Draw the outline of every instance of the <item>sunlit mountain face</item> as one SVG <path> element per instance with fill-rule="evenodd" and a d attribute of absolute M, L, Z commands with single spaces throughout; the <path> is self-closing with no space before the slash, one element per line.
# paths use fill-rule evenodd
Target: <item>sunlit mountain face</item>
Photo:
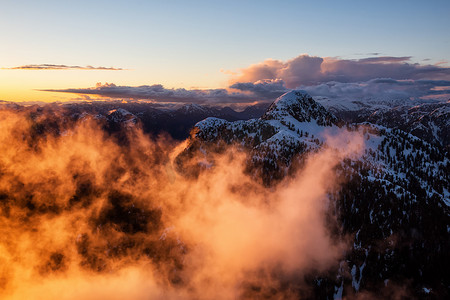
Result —
<path fill-rule="evenodd" d="M 197 105 L 167 107 L 146 103 L 97 102 L 86 104 L 52 104 L 39 106 L 1 105 L 0 113 L 0 299 L 368 299 L 444 299 L 449 297 L 450 209 L 448 135 L 448 102 L 422 104 L 377 102 L 353 103 L 337 106 L 324 98 L 313 98 L 304 91 L 293 90 L 279 97 L 271 104 L 249 107 L 241 111 Z"/>

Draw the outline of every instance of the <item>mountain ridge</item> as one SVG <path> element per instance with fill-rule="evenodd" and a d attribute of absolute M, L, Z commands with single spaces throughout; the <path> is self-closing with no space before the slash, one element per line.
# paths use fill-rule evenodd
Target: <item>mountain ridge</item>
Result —
<path fill-rule="evenodd" d="M 190 157 L 201 156 L 209 168 L 215 164 L 210 154 L 219 151 L 227 145 L 236 145 L 243 151 L 248 152 L 247 169 L 255 178 L 261 177 L 266 186 L 276 186 L 279 181 L 293 172 L 312 153 L 319 151 L 329 144 L 327 137 L 331 135 L 339 138 L 339 132 L 356 132 L 364 138 L 363 155 L 359 158 L 346 158 L 336 166 L 336 173 L 344 177 L 342 186 L 337 191 L 330 193 L 330 213 L 338 218 L 337 239 L 349 235 L 353 236 L 353 245 L 346 254 L 340 265 L 330 270 L 334 277 L 319 274 L 311 285 L 322 298 L 356 295 L 362 291 L 376 293 L 386 287 L 387 283 L 404 284 L 408 282 L 411 296 L 421 298 L 428 294 L 423 291 L 432 290 L 436 298 L 448 296 L 450 281 L 448 274 L 450 263 L 446 254 L 450 251 L 450 225 L 449 158 L 443 149 L 402 130 L 368 123 L 350 124 L 341 127 L 324 122 L 320 126 L 316 120 L 327 120 L 320 104 L 310 106 L 312 110 L 304 109 L 300 104 L 313 100 L 302 91 L 294 91 L 279 97 L 262 118 L 245 121 L 230 122 L 215 118 L 208 118 L 196 124 L 189 140 L 188 147 L 177 157 L 180 172 L 189 167 L 184 162 Z M 202 172 L 202 166 L 193 174 Z M 302 114 L 309 110 L 309 115 Z"/>

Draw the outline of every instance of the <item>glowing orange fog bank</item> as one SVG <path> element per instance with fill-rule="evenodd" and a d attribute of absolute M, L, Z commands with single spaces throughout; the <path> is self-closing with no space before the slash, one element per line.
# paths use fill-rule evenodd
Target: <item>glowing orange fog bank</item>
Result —
<path fill-rule="evenodd" d="M 114 138 L 105 134 L 92 119 L 72 124 L 59 121 L 58 132 L 40 130 L 40 120 L 16 112 L 0 111 L 0 294 L 2 299 L 213 299 L 252 298 L 263 296 L 270 292 L 276 298 L 293 298 L 302 287 L 302 276 L 313 270 L 321 271 L 337 263 L 345 248 L 345 244 L 331 240 L 326 225 L 327 193 L 337 187 L 333 168 L 343 158 L 360 150 L 361 138 L 357 133 L 347 133 L 329 139 L 332 146 L 310 156 L 302 170 L 273 188 L 265 188 L 244 171 L 246 155 L 232 147 L 222 154 L 214 156 L 214 166 L 205 170 L 196 178 L 185 176 L 176 171 L 174 160 L 185 145 L 162 139 L 154 143 L 137 130 L 127 132 L 128 142 L 121 146 Z M 297 286 L 282 287 L 282 277 L 297 277 Z M 194 162 L 203 158 L 192 157 Z"/>

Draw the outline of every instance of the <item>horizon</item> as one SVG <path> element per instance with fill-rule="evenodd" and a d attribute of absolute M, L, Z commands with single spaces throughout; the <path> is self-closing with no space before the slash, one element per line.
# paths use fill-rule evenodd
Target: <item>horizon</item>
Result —
<path fill-rule="evenodd" d="M 0 100 L 12 102 L 58 102 L 106 99 L 143 99 L 158 102 L 175 102 L 209 104 L 247 104 L 272 101 L 290 89 L 305 89 L 314 96 L 342 97 L 343 91 L 355 98 L 374 94 L 384 89 L 392 97 L 449 99 L 450 95 L 450 37 L 448 36 L 450 5 L 447 1 L 434 1 L 430 4 L 418 1 L 393 3 L 385 1 L 367 9 L 367 4 L 346 2 L 338 4 L 330 1 L 320 4 L 307 2 L 285 1 L 281 5 L 264 1 L 230 2 L 225 3 L 197 1 L 193 4 L 176 1 L 168 3 L 157 1 L 135 1 L 124 3 L 113 1 L 62 3 L 55 1 L 6 1 L 2 6 L 0 25 L 8 29 L 0 34 L 3 46 L 0 52 Z"/>

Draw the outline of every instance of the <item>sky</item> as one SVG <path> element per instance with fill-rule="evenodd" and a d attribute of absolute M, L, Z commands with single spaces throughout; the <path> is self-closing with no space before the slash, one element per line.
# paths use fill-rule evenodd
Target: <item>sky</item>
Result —
<path fill-rule="evenodd" d="M 256 101 L 269 101 L 284 91 L 294 88 L 303 88 L 314 94 L 326 93 L 331 96 L 351 90 L 355 96 L 370 92 L 389 90 L 404 97 L 446 97 L 450 88 L 450 1 L 233 1 L 40 1 L 0 0 L 0 100 L 13 101 L 41 101 L 48 102 L 105 98 L 149 99 L 160 102 L 168 101 L 210 103 L 252 103 Z"/>

